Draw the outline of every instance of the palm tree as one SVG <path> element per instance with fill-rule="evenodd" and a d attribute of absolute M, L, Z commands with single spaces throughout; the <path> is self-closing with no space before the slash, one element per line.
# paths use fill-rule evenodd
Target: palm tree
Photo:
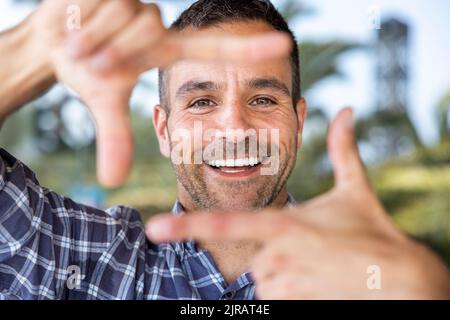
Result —
<path fill-rule="evenodd" d="M 299 155 L 299 160 L 289 182 L 289 188 L 295 197 L 301 201 L 312 197 L 323 192 L 331 186 L 331 172 L 327 162 L 326 131 L 328 123 L 328 119 L 323 110 L 318 106 L 310 105 L 306 125 L 310 124 L 315 129 L 313 135 L 309 135 L 308 140 L 304 142 L 302 149 Z M 301 70 L 301 81 L 302 93 L 304 95 L 323 80 L 330 77 L 343 76 L 342 72 L 338 69 L 338 59 L 343 55 L 351 51 L 362 47 L 360 44 L 347 42 L 334 41 L 326 42 L 302 41 L 300 36 L 299 46 Z M 296 0 L 286 0 L 282 5 L 280 10 L 291 26 L 294 21 L 300 18 L 314 13 L 313 9 L 305 5 L 304 2 Z"/>
<path fill-rule="evenodd" d="M 333 76 L 342 76 L 339 70 L 337 61 L 340 56 L 350 51 L 362 47 L 356 43 L 341 42 L 337 41 L 327 42 L 300 41 L 299 47 L 300 53 L 302 87 L 302 91 L 305 93 L 315 85 L 326 78 Z M 296 20 L 304 16 L 315 13 L 313 9 L 304 5 L 303 1 L 293 0 L 286 0 L 281 7 L 280 11 L 290 24 Z"/>

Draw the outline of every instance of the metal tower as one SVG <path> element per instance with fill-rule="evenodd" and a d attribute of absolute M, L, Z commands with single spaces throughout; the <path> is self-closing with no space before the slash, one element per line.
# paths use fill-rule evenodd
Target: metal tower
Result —
<path fill-rule="evenodd" d="M 381 27 L 378 31 L 376 48 L 377 60 L 377 81 L 378 85 L 377 98 L 378 109 L 382 111 L 386 110 L 395 111 L 402 113 L 406 113 L 407 101 L 408 65 L 408 26 L 397 19 L 390 19 L 382 22 Z"/>

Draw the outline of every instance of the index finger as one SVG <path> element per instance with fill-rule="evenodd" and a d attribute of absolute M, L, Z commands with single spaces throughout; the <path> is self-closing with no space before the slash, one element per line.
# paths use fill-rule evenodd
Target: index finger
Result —
<path fill-rule="evenodd" d="M 292 49 L 293 43 L 288 34 L 281 32 L 268 32 L 263 34 L 250 36 L 214 36 L 184 35 L 170 31 L 170 33 L 160 44 L 152 44 L 154 50 L 147 50 L 148 57 L 146 59 L 151 66 L 158 66 L 163 67 L 180 60 L 186 59 L 212 61 L 243 62 L 257 63 L 267 60 L 288 56 Z"/>
<path fill-rule="evenodd" d="M 182 216 L 176 216 L 169 214 L 160 215 L 155 217 L 150 220 L 146 227 L 146 233 L 149 239 L 155 242 L 171 242 L 190 239 L 203 240 L 254 240 L 264 242 L 268 241 L 290 230 L 293 225 L 293 218 L 282 211 L 277 212 L 256 212 L 234 213 L 188 213 Z"/>
<path fill-rule="evenodd" d="M 263 60 L 287 56 L 292 48 L 292 42 L 287 34 L 279 32 L 269 32 L 264 34 L 245 37 L 230 36 L 212 37 L 199 36 L 187 37 L 180 37 L 182 49 L 180 59 L 205 59 L 222 60 L 242 62 L 259 62 Z"/>
<path fill-rule="evenodd" d="M 87 102 L 92 113 L 96 126 L 96 137 L 97 175 L 101 184 L 110 188 L 120 186 L 127 178 L 132 166 L 134 145 L 131 122 L 128 105 L 128 95 L 112 94 L 97 96 Z"/>

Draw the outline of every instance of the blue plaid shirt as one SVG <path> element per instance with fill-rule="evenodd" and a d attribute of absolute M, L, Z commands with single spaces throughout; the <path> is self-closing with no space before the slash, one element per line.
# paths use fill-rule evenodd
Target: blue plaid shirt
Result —
<path fill-rule="evenodd" d="M 39 185 L 34 173 L 26 166 L 4 150 L 0 148 L 0 299 L 133 299 L 235 299 L 246 300 L 255 298 L 255 286 L 249 273 L 244 273 L 231 285 L 227 284 L 208 252 L 197 247 L 195 241 L 161 244 L 154 244 L 147 240 L 139 212 L 129 207 L 117 206 L 104 211 L 80 204 Z M 183 211 L 181 204 L 177 201 L 172 212 L 180 215 Z M 291 196 L 288 203 L 295 203 Z"/>

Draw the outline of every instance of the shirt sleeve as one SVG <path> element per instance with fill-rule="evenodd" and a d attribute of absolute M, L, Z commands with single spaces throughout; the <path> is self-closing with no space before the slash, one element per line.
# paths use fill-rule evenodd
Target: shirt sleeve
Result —
<path fill-rule="evenodd" d="M 136 299 L 141 294 L 144 257 L 145 234 L 139 213 L 131 208 L 120 206 L 103 211 L 77 203 L 50 190 L 41 186 L 31 170 L 4 150 L 0 148 L 0 299 Z"/>

